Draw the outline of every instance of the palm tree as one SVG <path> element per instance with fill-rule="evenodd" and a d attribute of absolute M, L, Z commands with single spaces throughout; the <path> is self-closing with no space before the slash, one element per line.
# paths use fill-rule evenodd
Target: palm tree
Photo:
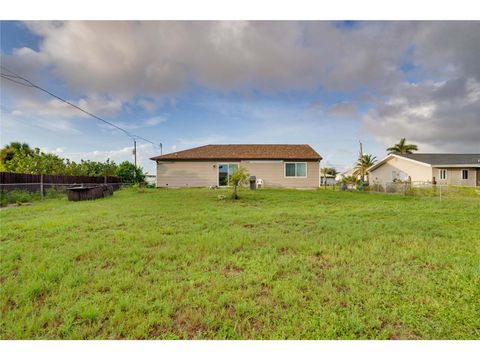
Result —
<path fill-rule="evenodd" d="M 365 155 L 360 156 L 355 166 L 354 170 L 353 175 L 358 177 L 359 175 L 361 176 L 361 180 L 364 181 L 365 179 L 365 175 L 367 171 L 367 169 L 374 165 L 376 161 L 376 157 L 372 155 L 368 154 L 363 154 Z"/>
<path fill-rule="evenodd" d="M 33 151 L 27 143 L 13 142 L 10 143 L 0 150 L 0 163 L 4 163 L 13 159 L 14 155 L 23 151 L 24 152 L 29 155 L 33 155 Z"/>
<path fill-rule="evenodd" d="M 247 183 L 247 181 L 249 177 L 249 175 L 246 170 L 243 166 L 241 166 L 231 175 L 230 180 L 233 184 L 233 188 L 232 199 L 235 200 L 239 198 L 238 196 L 237 189 L 240 185 Z"/>
<path fill-rule="evenodd" d="M 401 138 L 403 139 L 400 139 L 399 143 L 394 145 L 395 146 L 386 149 L 389 153 L 390 154 L 394 153 L 403 154 L 410 154 L 414 151 L 418 151 L 418 146 L 414 144 L 407 144 L 405 138 Z"/>

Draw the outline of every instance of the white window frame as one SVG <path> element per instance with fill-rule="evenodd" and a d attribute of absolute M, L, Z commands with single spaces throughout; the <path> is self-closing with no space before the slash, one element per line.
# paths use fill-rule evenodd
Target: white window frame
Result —
<path fill-rule="evenodd" d="M 461 169 L 461 180 L 468 180 L 469 178 L 469 170 L 467 169 Z M 467 175 L 467 176 L 465 179 L 463 176 L 463 172 L 465 171 Z"/>
<path fill-rule="evenodd" d="M 303 178 L 307 178 L 308 176 L 308 163 L 306 162 L 300 162 L 291 161 L 287 162 L 284 162 L 284 178 L 289 179 L 293 178 L 294 179 Z M 292 176 L 287 176 L 286 173 L 286 168 L 287 164 L 295 164 L 295 174 L 297 174 L 297 164 L 305 164 L 305 176 L 296 176 L 298 175 Z"/>
<path fill-rule="evenodd" d="M 230 167 L 229 165 L 237 165 L 237 170 L 240 166 L 240 163 L 234 162 L 220 162 L 222 163 L 217 163 L 216 168 L 217 166 L 217 186 L 220 187 L 229 187 L 233 185 L 220 185 L 219 182 L 219 173 L 220 165 L 228 165 L 227 179 L 228 179 L 230 175 L 231 175 L 229 171 Z"/>
<path fill-rule="evenodd" d="M 442 180 L 447 180 L 448 178 L 448 173 L 447 169 L 439 169 L 439 179 Z M 442 171 L 444 171 L 445 177 L 442 177 Z"/>

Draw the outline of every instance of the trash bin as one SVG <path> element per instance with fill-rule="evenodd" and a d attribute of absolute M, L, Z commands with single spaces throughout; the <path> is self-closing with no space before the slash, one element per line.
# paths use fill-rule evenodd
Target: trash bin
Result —
<path fill-rule="evenodd" d="M 252 190 L 256 190 L 257 186 L 256 181 L 256 176 L 250 176 L 249 180 L 250 182 L 250 189 Z"/>

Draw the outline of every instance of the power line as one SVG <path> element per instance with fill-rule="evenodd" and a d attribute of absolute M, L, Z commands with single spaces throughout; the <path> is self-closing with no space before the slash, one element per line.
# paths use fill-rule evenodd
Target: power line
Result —
<path fill-rule="evenodd" d="M 160 147 L 153 142 L 145 138 L 138 135 L 133 134 L 122 128 L 82 108 L 59 96 L 42 87 L 23 77 L 15 73 L 3 66 L 0 67 L 8 72 L 13 75 L 9 75 L 4 73 L 0 73 L 0 77 L 20 85 L 37 89 L 65 103 L 90 116 L 111 126 L 121 131 L 134 140 L 139 139 L 149 143 L 158 148 Z M 17 80 L 23 80 L 25 83 L 21 82 Z"/>

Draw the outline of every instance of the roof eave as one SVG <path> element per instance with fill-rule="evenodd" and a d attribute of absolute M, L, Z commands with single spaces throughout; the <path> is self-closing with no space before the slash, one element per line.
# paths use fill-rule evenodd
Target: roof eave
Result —
<path fill-rule="evenodd" d="M 286 157 L 272 158 L 274 157 L 266 158 L 237 158 L 231 157 L 233 158 L 166 158 L 159 156 L 161 157 L 153 157 L 149 160 L 158 161 L 240 161 L 257 160 L 264 161 L 272 160 L 295 161 L 319 161 L 323 159 L 322 157 L 308 158 L 304 158 L 300 157 L 296 158 L 284 158 Z"/>

